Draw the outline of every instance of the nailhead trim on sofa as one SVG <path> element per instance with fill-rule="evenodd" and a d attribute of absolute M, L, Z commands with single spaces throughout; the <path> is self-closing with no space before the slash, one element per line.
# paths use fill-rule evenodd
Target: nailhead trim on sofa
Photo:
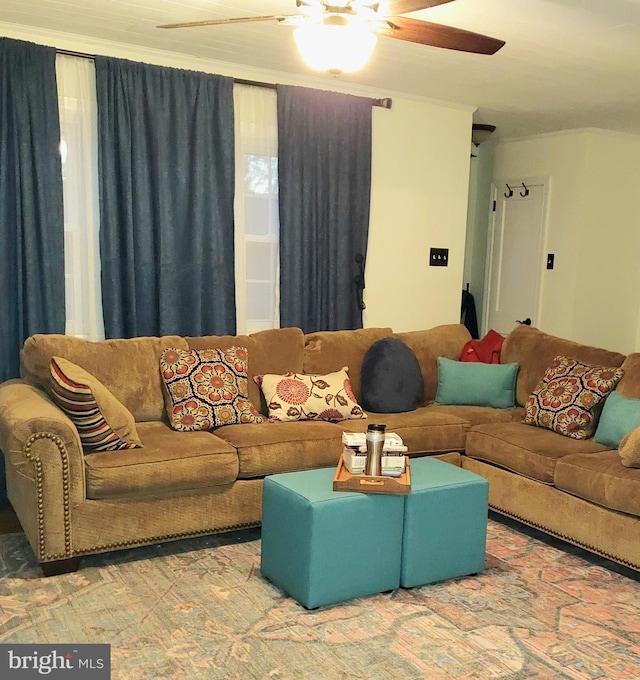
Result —
<path fill-rule="evenodd" d="M 610 560 L 619 564 L 638 570 L 640 566 L 628 560 L 602 550 L 585 542 L 579 541 L 565 534 L 556 531 L 546 526 L 539 523 L 533 522 L 517 514 L 490 503 L 489 508 L 496 512 L 549 535 L 551 535 L 564 541 Z"/>
<path fill-rule="evenodd" d="M 217 528 L 161 535 L 143 539 L 111 543 L 93 546 L 81 551 L 73 551 L 73 556 L 78 556 L 113 550 L 139 546 L 182 539 L 228 532 L 260 526 L 260 522 L 237 524 Z"/>
<path fill-rule="evenodd" d="M 66 448 L 61 438 L 51 433 L 45 432 L 41 432 L 31 435 L 24 445 L 24 455 L 34 466 L 37 496 L 37 512 L 39 557 L 40 561 L 50 561 L 68 558 L 73 555 L 71 544 L 71 528 L 69 482 L 69 460 Z M 63 495 L 63 511 L 65 554 L 47 553 L 46 550 L 44 526 L 45 521 L 44 512 L 44 488 L 42 464 L 39 458 L 32 453 L 33 443 L 42 439 L 48 439 L 54 443 L 60 454 L 62 465 Z"/>

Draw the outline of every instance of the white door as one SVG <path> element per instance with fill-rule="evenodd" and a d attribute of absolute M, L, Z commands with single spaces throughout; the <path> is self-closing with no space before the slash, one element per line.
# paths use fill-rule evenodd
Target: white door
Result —
<path fill-rule="evenodd" d="M 540 179 L 534 180 L 521 179 L 502 182 L 493 188 L 494 196 L 494 211 L 490 226 L 487 258 L 488 270 L 486 278 L 487 288 L 485 295 L 484 331 L 493 329 L 504 335 L 508 334 L 519 322 L 540 327 L 539 311 L 541 276 L 546 263 L 543 251 L 546 204 L 546 181 Z"/>

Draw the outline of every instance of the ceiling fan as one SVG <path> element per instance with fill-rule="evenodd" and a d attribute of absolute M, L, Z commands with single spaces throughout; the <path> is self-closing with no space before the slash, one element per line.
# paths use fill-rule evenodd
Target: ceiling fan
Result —
<path fill-rule="evenodd" d="M 452 2 L 454 0 L 388 0 L 384 3 L 360 0 L 296 0 L 296 5 L 299 9 L 299 13 L 291 14 L 245 17 L 166 24 L 157 27 L 166 29 L 255 22 L 275 21 L 282 25 L 302 26 L 309 22 L 322 26 L 346 26 L 354 24 L 365 27 L 369 34 L 376 34 L 408 42 L 460 51 L 490 55 L 498 51 L 505 43 L 504 41 L 462 29 L 402 16 L 404 14 Z"/>

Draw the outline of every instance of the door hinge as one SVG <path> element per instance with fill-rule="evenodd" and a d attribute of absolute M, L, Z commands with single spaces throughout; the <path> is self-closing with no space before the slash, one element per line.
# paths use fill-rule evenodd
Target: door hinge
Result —
<path fill-rule="evenodd" d="M 496 200 L 493 200 L 492 209 L 493 212 L 495 212 L 497 208 L 497 204 Z"/>

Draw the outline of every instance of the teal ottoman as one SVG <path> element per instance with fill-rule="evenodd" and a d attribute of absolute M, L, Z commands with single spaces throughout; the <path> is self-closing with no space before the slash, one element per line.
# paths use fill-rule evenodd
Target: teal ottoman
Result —
<path fill-rule="evenodd" d="M 261 543 L 261 571 L 263 576 L 308 609 L 395 589 L 399 587 L 404 501 L 403 496 L 341 492 L 334 492 L 332 486 L 335 467 L 267 476 L 264 480 Z"/>
<path fill-rule="evenodd" d="M 484 569 L 488 510 L 488 481 L 482 477 L 448 463 L 432 458 L 411 459 L 411 492 L 405 499 L 405 508 L 400 585 L 407 588 L 480 572 Z"/>

